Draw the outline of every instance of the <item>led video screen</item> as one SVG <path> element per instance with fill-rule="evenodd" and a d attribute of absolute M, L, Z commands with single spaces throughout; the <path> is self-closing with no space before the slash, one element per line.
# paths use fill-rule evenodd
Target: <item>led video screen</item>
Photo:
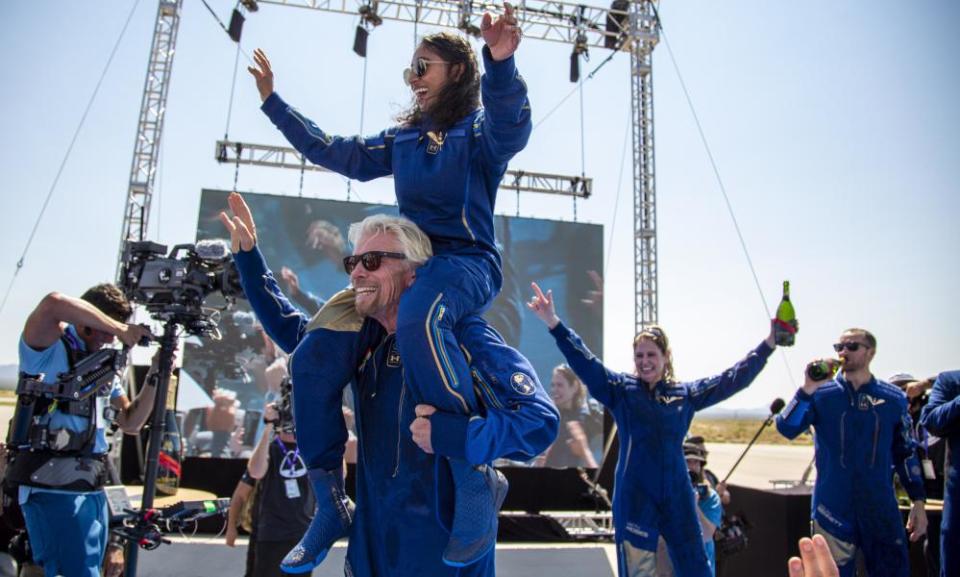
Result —
<path fill-rule="evenodd" d="M 579 383 L 570 383 L 563 371 L 553 371 L 564 360 L 542 322 L 526 308 L 532 280 L 552 290 L 559 316 L 578 331 L 592 351 L 602 358 L 602 282 L 596 271 L 602 270 L 603 229 L 599 225 L 496 216 L 496 229 L 504 264 L 504 289 L 484 317 L 501 333 L 507 343 L 519 349 L 532 363 L 542 383 L 560 405 L 564 418 L 558 441 L 547 453 L 524 466 L 590 466 L 590 460 L 599 461 L 602 448 L 603 411 Z M 176 406 L 183 418 L 184 445 L 188 456 L 247 458 L 262 430 L 262 413 L 265 403 L 277 400 L 280 383 L 286 374 L 286 356 L 267 339 L 245 300 L 221 314 L 219 340 L 191 338 L 186 343 Z M 346 240 L 349 225 L 375 213 L 397 213 L 396 206 L 260 194 L 244 193 L 257 225 L 258 245 L 284 292 L 297 307 L 311 316 L 325 299 L 350 284 L 341 260 L 352 251 Z M 204 190 L 201 197 L 196 240 L 230 238 L 217 216 L 225 208 L 228 191 Z M 589 441 L 590 456 L 566 443 L 580 425 Z M 352 422 L 348 387 L 344 409 L 349 426 Z M 348 460 L 355 447 L 351 438 Z"/>

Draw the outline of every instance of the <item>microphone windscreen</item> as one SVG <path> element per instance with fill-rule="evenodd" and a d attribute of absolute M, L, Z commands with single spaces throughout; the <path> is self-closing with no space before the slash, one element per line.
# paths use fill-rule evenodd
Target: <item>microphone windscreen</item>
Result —
<path fill-rule="evenodd" d="M 230 248 L 226 241 L 222 239 L 205 239 L 196 243 L 195 248 L 197 256 L 203 260 L 208 261 L 220 261 L 224 260 L 230 256 Z"/>
<path fill-rule="evenodd" d="M 770 410 L 771 414 L 777 414 L 783 409 L 785 405 L 785 401 L 781 398 L 777 398 L 771 403 Z"/>

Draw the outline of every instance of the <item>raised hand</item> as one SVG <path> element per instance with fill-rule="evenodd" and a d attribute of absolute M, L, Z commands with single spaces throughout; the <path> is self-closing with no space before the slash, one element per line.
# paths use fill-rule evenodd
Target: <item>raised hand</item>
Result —
<path fill-rule="evenodd" d="M 482 35 L 495 61 L 502 61 L 512 56 L 517 49 L 522 37 L 522 31 L 514 14 L 514 7 L 508 2 L 504 2 L 504 14 L 495 18 L 488 12 L 485 12 L 482 18 L 480 27 Z"/>
<path fill-rule="evenodd" d="M 256 84 L 258 90 L 262 101 L 265 101 L 274 91 L 274 77 L 270 63 L 265 53 L 262 49 L 257 48 L 254 52 L 254 61 L 256 66 L 247 68 L 249 73 L 255 78 Z"/>
<path fill-rule="evenodd" d="M 286 284 L 288 291 L 292 296 L 297 296 L 300 292 L 299 277 L 293 270 L 286 266 L 282 266 L 280 272 L 280 277 Z"/>
<path fill-rule="evenodd" d="M 802 538 L 799 543 L 801 558 L 793 557 L 789 559 L 788 564 L 789 577 L 839 577 L 839 570 L 830 553 L 829 548 L 823 536 L 817 534 L 812 538 Z"/>
<path fill-rule="evenodd" d="M 241 251 L 251 251 L 257 242 L 256 229 L 252 214 L 241 195 L 233 191 L 228 197 L 228 205 L 233 215 L 232 219 L 226 212 L 219 213 L 219 218 L 231 235 L 231 248 L 234 253 Z"/>
<path fill-rule="evenodd" d="M 527 306 L 531 310 L 547 325 L 549 329 L 553 329 L 561 321 L 556 314 L 551 289 L 545 295 L 537 284 L 534 281 L 531 286 L 535 294 Z"/>

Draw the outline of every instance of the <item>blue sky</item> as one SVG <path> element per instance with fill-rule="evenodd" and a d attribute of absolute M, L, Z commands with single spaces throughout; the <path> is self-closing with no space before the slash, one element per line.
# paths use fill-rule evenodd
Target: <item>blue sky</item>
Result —
<path fill-rule="evenodd" d="M 766 406 L 773 397 L 790 395 L 806 361 L 832 352 L 829 346 L 849 325 L 870 328 L 880 340 L 873 372 L 882 377 L 899 370 L 924 375 L 957 367 L 960 332 L 957 309 L 960 187 L 959 35 L 960 5 L 945 0 L 908 4 L 890 2 L 673 1 L 660 4 L 664 28 L 718 165 L 768 303 L 775 308 L 782 278 L 790 278 L 801 327 L 797 345 L 785 353 L 792 375 L 778 352 L 752 387 L 726 403 L 727 408 Z M 658 199 L 660 318 L 673 342 L 676 369 L 682 379 L 706 376 L 727 368 L 766 334 L 764 310 L 663 41 L 654 54 L 656 161 Z M 11 0 L 0 3 L 0 51 L 6 55 L 0 119 L 0 289 L 5 290 L 84 109 L 133 3 L 112 1 L 87 3 Z M 27 314 L 46 291 L 80 294 L 87 286 L 114 277 L 125 196 L 157 3 L 141 1 L 76 144 L 0 318 L 0 363 L 15 363 L 17 338 Z M 594 177 L 594 197 L 577 205 L 577 218 L 605 226 L 605 321 L 606 363 L 613 368 L 630 371 L 633 324 L 632 184 L 630 177 L 628 56 L 620 54 L 583 87 L 583 139 L 578 94 L 546 116 L 574 87 L 567 79 L 569 46 L 526 39 L 517 62 L 528 83 L 537 130 L 510 167 Z M 201 188 L 230 188 L 234 169 L 214 162 L 214 143 L 226 133 L 240 141 L 285 144 L 261 112 L 253 81 L 240 69 L 228 125 L 235 48 L 199 1 L 184 6 L 171 82 L 150 238 L 169 244 L 193 240 Z M 410 100 L 400 76 L 415 46 L 413 25 L 389 21 L 370 34 L 365 106 L 361 106 L 364 64 L 351 50 L 356 17 L 267 5 L 247 19 L 242 46 L 247 53 L 262 46 L 273 60 L 279 93 L 329 131 L 348 134 L 368 132 L 380 131 Z M 503 195 L 498 202 L 499 213 L 572 220 L 574 208 L 569 198 Z M 241 167 L 238 185 L 240 191 L 298 194 L 298 172 Z M 345 200 L 347 184 L 339 176 L 307 174 L 303 194 Z M 352 199 L 392 203 L 392 181 L 352 185 Z M 227 22 L 233 2 L 210 0 L 213 9 Z M 586 72 L 609 53 L 594 48 Z"/>

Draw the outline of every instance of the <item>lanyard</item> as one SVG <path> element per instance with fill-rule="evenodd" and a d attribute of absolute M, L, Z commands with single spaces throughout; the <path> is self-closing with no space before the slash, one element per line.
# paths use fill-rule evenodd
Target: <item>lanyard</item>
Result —
<path fill-rule="evenodd" d="M 306 466 L 299 452 L 299 447 L 295 447 L 294 450 L 288 450 L 278 435 L 273 438 L 284 455 L 279 467 L 279 473 L 282 477 L 291 479 L 300 477 L 306 474 Z"/>

